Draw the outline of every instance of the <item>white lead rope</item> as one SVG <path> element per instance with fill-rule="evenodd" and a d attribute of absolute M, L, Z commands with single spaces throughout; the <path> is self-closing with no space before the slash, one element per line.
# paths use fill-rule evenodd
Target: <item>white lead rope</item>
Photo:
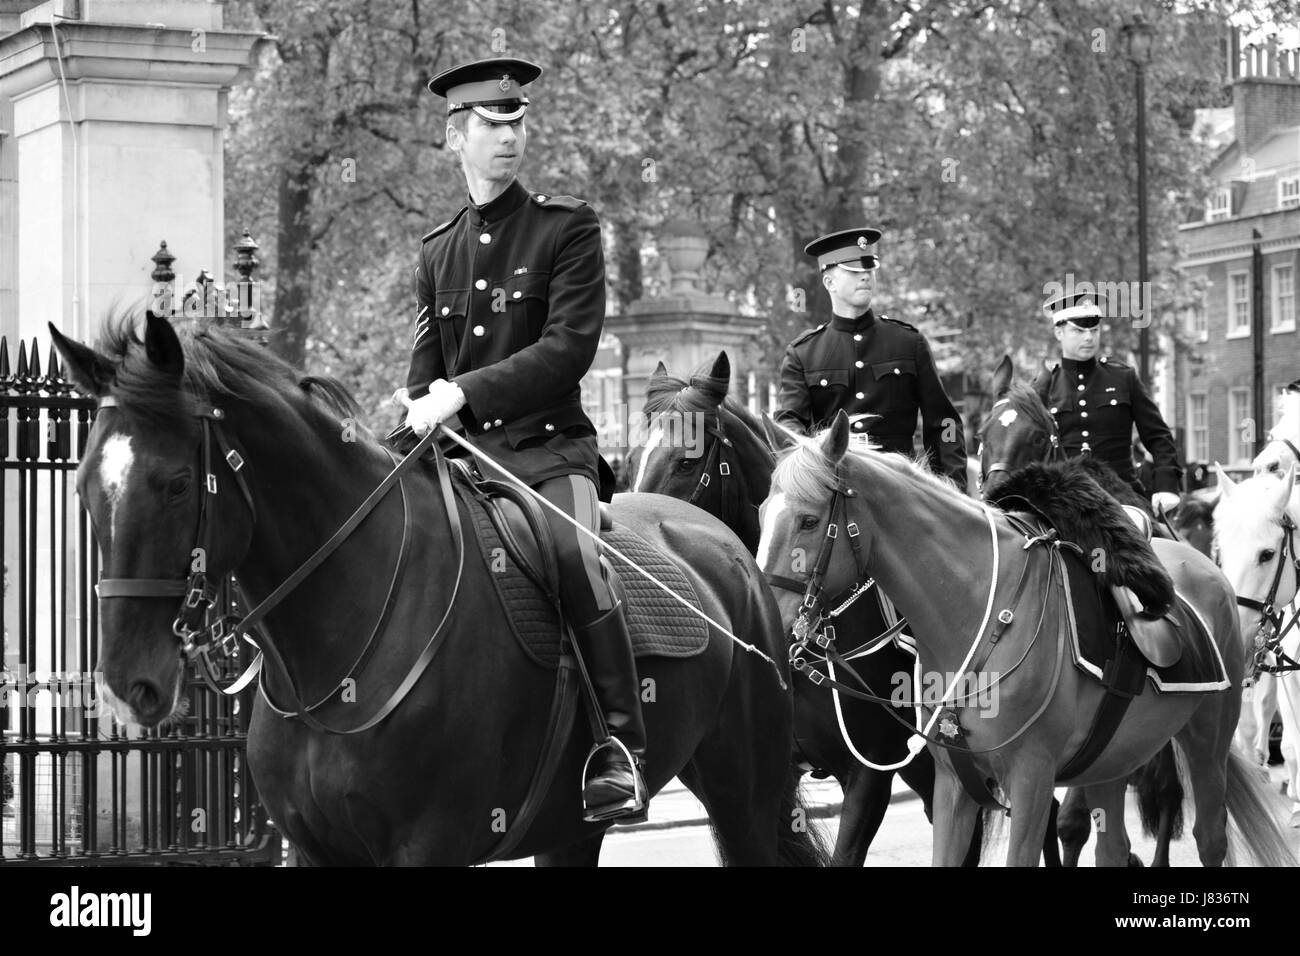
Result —
<path fill-rule="evenodd" d="M 601 537 L 541 495 L 492 458 L 444 425 L 440 423 L 443 434 L 475 456 L 483 460 L 501 474 L 513 485 L 529 494 L 533 499 L 570 524 L 582 534 L 593 540 L 602 548 L 638 572 L 649 582 L 746 651 L 759 657 L 771 665 L 783 690 L 788 689 L 779 667 L 773 659 L 753 645 L 742 640 L 701 610 L 692 604 Z M 393 396 L 394 405 L 400 403 L 410 409 L 413 403 L 409 398 L 409 391 L 405 388 L 396 390 Z"/>

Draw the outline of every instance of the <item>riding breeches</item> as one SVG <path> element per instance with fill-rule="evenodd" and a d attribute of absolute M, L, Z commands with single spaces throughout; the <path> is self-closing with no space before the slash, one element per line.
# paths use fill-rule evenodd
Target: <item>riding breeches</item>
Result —
<path fill-rule="evenodd" d="M 562 607 L 573 626 L 582 627 L 595 621 L 614 607 L 616 599 L 609 582 L 607 570 L 599 555 L 597 543 L 548 509 L 544 509 L 557 552 Z M 535 490 L 547 500 L 592 532 L 599 531 L 599 501 L 596 486 L 588 477 L 577 475 L 564 475 L 545 480 L 534 486 Z"/>

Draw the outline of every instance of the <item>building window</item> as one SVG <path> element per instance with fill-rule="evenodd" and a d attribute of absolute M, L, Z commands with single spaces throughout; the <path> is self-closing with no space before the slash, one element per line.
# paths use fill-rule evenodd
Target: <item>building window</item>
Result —
<path fill-rule="evenodd" d="M 1300 175 L 1286 178 L 1278 178 L 1278 199 L 1280 208 L 1287 208 L 1300 206 Z"/>
<path fill-rule="evenodd" d="M 1272 285 L 1273 291 L 1271 331 L 1276 333 L 1281 332 L 1294 332 L 1296 325 L 1294 266 L 1286 265 L 1284 266 L 1275 266 L 1272 271 Z"/>
<path fill-rule="evenodd" d="M 1206 221 L 1211 222 L 1228 219 L 1231 213 L 1231 187 L 1221 187 L 1212 191 L 1207 201 Z"/>
<path fill-rule="evenodd" d="M 1195 393 L 1190 395 L 1190 437 L 1187 455 L 1189 461 L 1207 462 L 1210 458 L 1208 444 L 1208 404 L 1207 395 L 1203 393 Z"/>
<path fill-rule="evenodd" d="M 1251 417 L 1251 399 L 1249 387 L 1231 388 L 1229 395 L 1229 460 L 1235 464 L 1249 463 L 1254 456 L 1255 434 L 1255 425 Z"/>
<path fill-rule="evenodd" d="M 1205 303 L 1201 300 L 1188 307 L 1186 318 L 1186 331 L 1193 341 L 1202 342 L 1208 341 L 1208 318 Z"/>
<path fill-rule="evenodd" d="M 1229 289 L 1227 338 L 1232 338 L 1249 336 L 1251 331 L 1251 302 L 1249 276 L 1249 272 L 1237 272 L 1229 275 L 1228 289 Z"/>

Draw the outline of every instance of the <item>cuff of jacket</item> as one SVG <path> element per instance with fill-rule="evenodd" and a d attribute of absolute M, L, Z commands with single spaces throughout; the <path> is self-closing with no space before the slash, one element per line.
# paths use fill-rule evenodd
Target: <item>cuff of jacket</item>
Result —
<path fill-rule="evenodd" d="M 1181 493 L 1181 483 L 1182 471 L 1178 468 L 1165 467 L 1154 469 L 1152 477 L 1152 493 L 1162 492 Z"/>

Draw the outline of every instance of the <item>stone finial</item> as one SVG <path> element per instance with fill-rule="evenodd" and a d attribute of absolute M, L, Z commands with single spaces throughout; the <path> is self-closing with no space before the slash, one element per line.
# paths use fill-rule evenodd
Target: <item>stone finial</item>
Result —
<path fill-rule="evenodd" d="M 176 258 L 168 249 L 166 240 L 162 240 L 159 249 L 151 258 L 155 265 L 150 277 L 157 283 L 171 283 L 176 276 L 170 267 Z"/>
<path fill-rule="evenodd" d="M 708 254 L 709 240 L 702 226 L 691 220 L 677 219 L 666 222 L 661 231 L 659 246 L 665 257 L 669 271 L 670 291 L 675 294 L 687 294 L 702 291 L 700 284 L 700 270 Z"/>

